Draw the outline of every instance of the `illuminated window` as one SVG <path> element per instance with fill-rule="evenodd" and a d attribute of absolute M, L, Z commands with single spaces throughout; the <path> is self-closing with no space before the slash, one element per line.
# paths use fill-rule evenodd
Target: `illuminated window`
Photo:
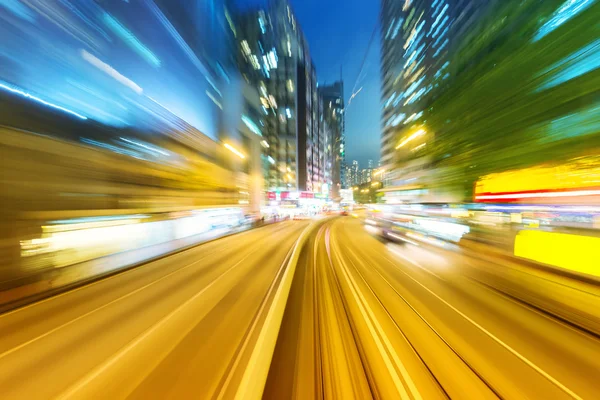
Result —
<path fill-rule="evenodd" d="M 263 16 L 263 14 L 262 11 L 259 15 L 258 20 L 260 28 L 262 34 L 264 34 L 266 33 L 266 29 L 265 22 Z"/>
<path fill-rule="evenodd" d="M 386 108 L 389 107 L 389 106 L 396 96 L 396 92 L 394 92 L 388 99 L 386 102 L 384 107 Z"/>
<path fill-rule="evenodd" d="M 435 20 L 430 29 L 427 35 L 428 36 L 431 34 L 440 21 L 440 20 L 448 8 L 448 4 L 446 4 Z M 444 21 L 448 19 L 448 16 L 446 16 L 444 20 Z"/>
<path fill-rule="evenodd" d="M 274 47 L 268 54 L 267 58 L 269 64 L 272 69 L 276 69 L 278 64 L 278 59 L 276 51 Z"/>
<path fill-rule="evenodd" d="M 255 55 L 251 55 L 250 58 L 251 63 L 254 69 L 256 70 L 260 70 L 260 67 L 261 69 L 258 59 L 259 58 Z"/>
<path fill-rule="evenodd" d="M 448 45 L 449 41 L 449 39 L 446 39 L 436 52 L 435 52 L 433 56 L 434 58 L 438 56 L 443 49 Z"/>

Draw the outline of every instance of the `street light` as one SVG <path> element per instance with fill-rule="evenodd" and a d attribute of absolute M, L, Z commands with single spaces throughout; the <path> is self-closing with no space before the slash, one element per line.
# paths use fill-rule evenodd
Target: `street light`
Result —
<path fill-rule="evenodd" d="M 231 145 L 227 143 L 225 143 L 224 146 L 229 150 L 235 154 L 239 157 L 243 159 L 245 159 L 246 156 L 240 151 Z"/>

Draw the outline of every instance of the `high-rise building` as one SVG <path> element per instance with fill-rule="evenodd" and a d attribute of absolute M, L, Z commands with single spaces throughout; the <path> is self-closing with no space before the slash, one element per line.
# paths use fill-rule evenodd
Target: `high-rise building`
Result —
<path fill-rule="evenodd" d="M 319 90 L 323 100 L 324 118 L 332 131 L 332 173 L 332 198 L 336 199 L 340 196 L 338 191 L 342 188 L 347 188 L 344 178 L 345 174 L 345 142 L 344 133 L 345 127 L 343 91 L 343 81 L 338 81 L 330 85 L 320 86 Z"/>
<path fill-rule="evenodd" d="M 430 132 L 425 122 L 431 102 L 440 94 L 451 78 L 450 55 L 458 38 L 466 32 L 489 1 L 477 0 L 424 0 L 404 1 L 382 0 L 381 6 L 382 44 L 382 107 L 381 163 L 386 172 L 386 180 L 401 191 L 403 186 L 426 186 L 426 182 L 415 182 L 428 179 L 427 169 L 430 163 L 427 151 L 439 133 Z M 418 176 L 406 176 L 412 171 L 422 171 Z M 404 184 L 409 179 L 411 184 Z"/>
<path fill-rule="evenodd" d="M 368 160 L 367 162 L 367 166 L 369 169 L 373 169 L 374 167 L 374 161 L 372 160 Z"/>
<path fill-rule="evenodd" d="M 335 187 L 333 183 L 334 175 L 333 167 L 335 163 L 335 156 L 334 152 L 335 136 L 333 126 L 326 116 L 328 113 L 328 108 L 326 103 L 320 93 L 318 95 L 319 110 L 318 117 L 318 156 L 320 177 L 318 179 L 320 186 L 319 192 L 326 195 L 330 198 L 337 198 L 337 193 L 334 194 Z"/>
<path fill-rule="evenodd" d="M 344 176 L 344 184 L 345 188 L 349 189 L 352 188 L 353 184 L 352 167 L 344 163 L 343 169 L 344 171 L 343 178 Z"/>
<path fill-rule="evenodd" d="M 254 121 L 260 128 L 267 146 L 265 157 L 270 164 L 266 180 L 267 188 L 273 190 L 295 190 L 320 192 L 327 188 L 326 174 L 327 164 L 324 152 L 329 144 L 327 138 L 328 132 L 321 120 L 320 102 L 317 87 L 316 71 L 311 59 L 307 42 L 288 1 L 284 0 L 274 0 L 269 3 L 269 8 L 246 11 L 239 16 L 237 37 L 240 48 L 240 68 L 245 79 L 258 90 L 262 107 L 262 115 L 259 121 Z"/>
<path fill-rule="evenodd" d="M 360 185 L 361 183 L 361 178 L 360 173 L 359 164 L 357 160 L 353 160 L 351 165 L 350 170 L 352 185 Z"/>
<path fill-rule="evenodd" d="M 372 180 L 373 174 L 373 170 L 370 168 L 365 168 L 360 170 L 360 184 L 370 183 Z"/>

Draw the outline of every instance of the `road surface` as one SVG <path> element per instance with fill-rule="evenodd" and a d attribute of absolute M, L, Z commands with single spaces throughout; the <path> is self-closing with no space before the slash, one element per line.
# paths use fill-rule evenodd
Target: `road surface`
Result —
<path fill-rule="evenodd" d="M 49 299 L 0 315 L 0 391 L 5 399 L 89 398 L 174 399 L 271 399 L 406 399 L 467 398 L 600 399 L 600 343 L 599 336 L 600 290 L 596 286 L 480 254 L 470 255 L 419 246 L 384 243 L 368 232 L 357 219 L 346 217 L 316 221 L 289 221 L 227 237 L 184 251 Z"/>

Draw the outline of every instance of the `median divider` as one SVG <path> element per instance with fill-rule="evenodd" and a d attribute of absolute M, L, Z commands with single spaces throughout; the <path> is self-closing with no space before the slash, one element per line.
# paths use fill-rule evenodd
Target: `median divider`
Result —
<path fill-rule="evenodd" d="M 296 269 L 301 252 L 311 235 L 316 229 L 335 217 L 329 217 L 311 223 L 302 233 L 296 242 L 286 267 L 285 271 L 264 322 L 246 368 L 235 395 L 235 400 L 258 400 L 262 398 L 276 344 Z"/>

